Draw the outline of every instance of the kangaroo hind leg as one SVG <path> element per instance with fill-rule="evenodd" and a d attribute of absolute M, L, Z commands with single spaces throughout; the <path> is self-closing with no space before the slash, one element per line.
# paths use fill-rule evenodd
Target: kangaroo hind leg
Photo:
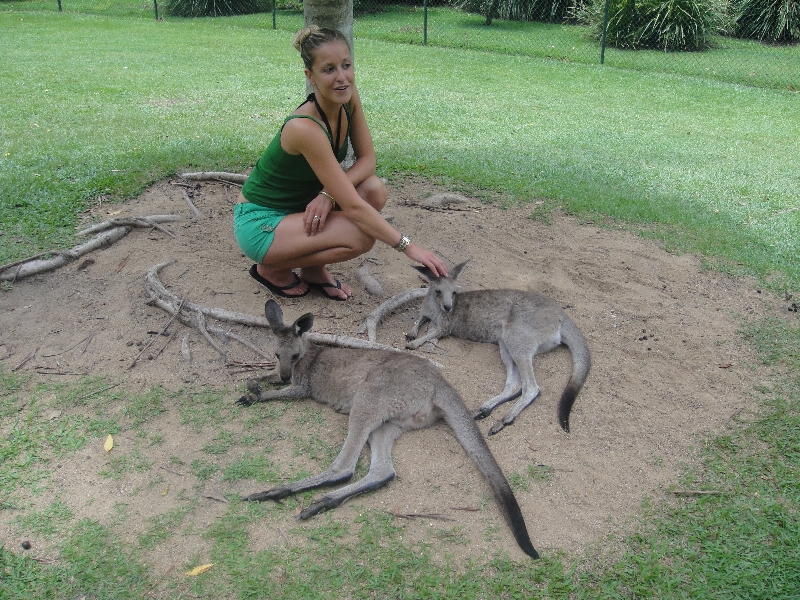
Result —
<path fill-rule="evenodd" d="M 243 497 L 242 499 L 253 501 L 279 500 L 302 491 L 343 482 L 352 478 L 361 450 L 366 442 L 368 433 L 360 431 L 355 432 L 351 427 L 341 451 L 330 467 L 321 474 L 309 477 L 268 490 Z"/>
<path fill-rule="evenodd" d="M 371 453 L 371 459 L 369 471 L 365 477 L 349 485 L 330 492 L 302 511 L 298 517 L 301 521 L 307 519 L 323 511 L 330 510 L 337 507 L 351 497 L 379 488 L 392 480 L 395 476 L 392 458 L 392 449 L 397 438 L 403 433 L 403 429 L 393 423 L 385 423 L 369 435 L 369 442 Z"/>
<path fill-rule="evenodd" d="M 507 426 L 512 425 L 521 412 L 526 408 L 537 398 L 540 393 L 540 389 L 535 378 L 533 368 L 533 362 L 534 354 L 528 349 L 519 349 L 512 354 L 509 350 L 509 355 L 511 355 L 521 380 L 521 389 L 517 394 L 519 398 L 503 417 L 503 418 L 494 423 L 487 435 L 493 435 L 499 432 Z"/>
<path fill-rule="evenodd" d="M 473 418 L 477 420 L 488 417 L 497 406 L 516 398 L 521 394 L 521 383 L 520 374 L 516 364 L 503 340 L 499 340 L 499 345 L 501 358 L 507 370 L 507 377 L 503 391 L 498 395 L 485 402 L 478 410 L 473 413 Z"/>

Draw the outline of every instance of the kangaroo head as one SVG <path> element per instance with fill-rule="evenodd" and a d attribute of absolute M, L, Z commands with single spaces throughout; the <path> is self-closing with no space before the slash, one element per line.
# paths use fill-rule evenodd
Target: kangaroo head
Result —
<path fill-rule="evenodd" d="M 469 261 L 468 260 L 452 268 L 447 277 L 437 277 L 427 267 L 421 266 L 414 266 L 429 282 L 429 291 L 425 299 L 426 303 L 433 302 L 437 309 L 442 311 L 448 314 L 453 309 L 455 302 L 455 296 L 459 286 L 457 281 L 463 269 Z"/>
<path fill-rule="evenodd" d="M 298 318 L 291 326 L 284 325 L 282 311 L 278 303 L 271 299 L 265 303 L 265 314 L 277 343 L 275 354 L 278 361 L 279 374 L 282 381 L 287 382 L 291 380 L 294 367 L 299 360 L 305 355 L 307 348 L 307 341 L 303 334 L 309 331 L 313 324 L 314 318 L 312 313 L 307 313 Z"/>

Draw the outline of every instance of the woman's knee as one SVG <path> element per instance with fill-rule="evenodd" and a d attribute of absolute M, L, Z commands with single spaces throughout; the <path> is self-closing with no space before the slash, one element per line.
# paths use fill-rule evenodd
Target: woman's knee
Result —
<path fill-rule="evenodd" d="M 356 187 L 358 194 L 366 201 L 378 211 L 382 210 L 386 203 L 388 198 L 388 190 L 383 180 L 375 175 L 372 175 L 365 180 Z"/>

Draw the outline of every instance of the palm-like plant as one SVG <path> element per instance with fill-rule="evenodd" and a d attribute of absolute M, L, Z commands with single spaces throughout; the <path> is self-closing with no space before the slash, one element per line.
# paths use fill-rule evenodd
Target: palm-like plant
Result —
<path fill-rule="evenodd" d="M 656 49 L 664 51 L 693 51 L 705 49 L 710 46 L 710 38 L 715 30 L 715 15 L 712 4 L 713 0 L 610 0 L 606 33 L 606 43 L 610 46 L 626 49 Z M 593 26 L 598 37 L 602 34 L 604 8 L 606 0 L 594 0 L 575 15 L 582 22 Z"/>
<path fill-rule="evenodd" d="M 264 12 L 264 6 L 261 0 L 168 0 L 164 8 L 168 15 L 183 17 L 209 17 L 228 16 Z"/>
<path fill-rule="evenodd" d="M 734 0 L 733 5 L 734 18 L 733 27 L 733 36 L 755 39 L 766 42 L 787 43 L 800 41 L 800 0 Z"/>

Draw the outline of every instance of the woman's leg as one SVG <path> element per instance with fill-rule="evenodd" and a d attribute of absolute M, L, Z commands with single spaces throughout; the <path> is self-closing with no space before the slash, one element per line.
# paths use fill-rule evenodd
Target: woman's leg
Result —
<path fill-rule="evenodd" d="M 340 211 L 332 211 L 328 216 L 324 230 L 312 236 L 306 236 L 302 213 L 291 214 L 283 218 L 275 231 L 275 237 L 270 248 L 258 268 L 259 274 L 275 285 L 284 286 L 295 282 L 293 269 L 300 267 L 303 283 L 286 291 L 287 295 L 302 295 L 308 288 L 307 284 L 335 284 L 335 280 L 326 269 L 326 265 L 346 261 L 366 253 L 373 247 L 375 240 L 364 234 Z M 379 211 L 385 206 L 388 196 L 388 190 L 381 179 L 373 174 L 355 188 L 362 198 Z M 347 298 L 352 294 L 350 287 L 343 283 L 341 289 L 326 288 L 326 295 Z"/>

